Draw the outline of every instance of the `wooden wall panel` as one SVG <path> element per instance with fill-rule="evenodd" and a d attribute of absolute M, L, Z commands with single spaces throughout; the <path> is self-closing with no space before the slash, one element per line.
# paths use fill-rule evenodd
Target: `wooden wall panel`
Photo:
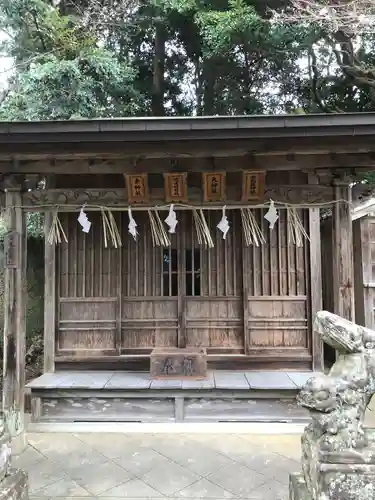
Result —
<path fill-rule="evenodd" d="M 261 297 L 254 297 L 249 300 L 249 320 L 250 338 L 251 346 L 260 347 L 298 347 L 309 348 L 308 337 L 307 303 L 306 296 L 300 296 L 298 297 Z"/>
<path fill-rule="evenodd" d="M 108 329 L 100 328 L 93 330 L 92 328 L 88 329 L 65 330 L 64 328 L 60 328 L 59 342 L 58 349 L 64 354 L 64 349 L 69 351 L 74 350 L 80 351 L 79 350 L 87 351 L 90 356 L 96 353 L 92 351 L 97 351 L 97 355 L 101 355 L 107 350 L 113 351 L 115 348 L 115 333 L 114 329 Z"/>
<path fill-rule="evenodd" d="M 117 282 L 116 278 L 118 274 L 120 255 L 121 250 L 114 248 L 110 242 L 108 248 L 104 248 L 104 242 L 101 215 L 97 212 L 88 212 L 88 217 L 92 224 L 90 232 L 85 235 L 77 221 L 77 213 L 60 213 L 59 216 L 65 232 L 68 237 L 68 243 L 64 242 L 58 245 L 59 279 L 59 297 L 117 297 Z M 121 214 L 115 214 L 118 223 Z"/>
<path fill-rule="evenodd" d="M 207 347 L 209 353 L 220 353 L 221 351 L 232 352 L 243 352 L 244 346 L 244 342 L 242 314 L 242 299 L 230 297 L 186 297 L 186 344 L 189 346 L 202 346 Z"/>
<path fill-rule="evenodd" d="M 177 345 L 177 337 L 178 333 L 177 322 L 177 306 L 178 302 L 177 297 L 165 297 L 161 300 L 157 298 L 150 297 L 146 298 L 131 298 L 123 297 L 121 328 L 122 326 L 121 338 L 121 351 L 123 354 L 137 350 L 151 351 L 153 347 L 162 346 L 168 346 L 173 347 Z"/>
<path fill-rule="evenodd" d="M 57 345 L 57 354 L 65 354 L 65 351 L 80 351 L 83 356 L 82 351 L 86 351 L 91 355 L 100 355 L 109 350 L 115 352 L 116 344 L 116 318 L 117 304 L 116 299 L 110 299 L 101 297 L 93 298 L 72 298 L 60 298 Z"/>
<path fill-rule="evenodd" d="M 60 320 L 64 320 L 72 322 L 79 321 L 101 321 L 106 320 L 109 318 L 115 318 L 116 309 L 114 301 L 109 301 L 105 300 L 101 297 L 97 297 L 92 300 L 78 299 L 79 300 L 69 299 L 60 299 Z"/>

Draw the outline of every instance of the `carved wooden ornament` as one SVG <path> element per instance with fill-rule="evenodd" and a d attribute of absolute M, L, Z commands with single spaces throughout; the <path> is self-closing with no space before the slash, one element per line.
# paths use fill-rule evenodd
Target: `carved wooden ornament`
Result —
<path fill-rule="evenodd" d="M 257 200 L 261 200 L 264 198 L 265 184 L 265 172 L 243 171 L 242 194 L 242 201 L 245 202 Z"/>
<path fill-rule="evenodd" d="M 217 202 L 225 200 L 225 172 L 213 172 L 211 173 L 203 173 L 203 178 L 204 202 Z"/>
<path fill-rule="evenodd" d="M 165 194 L 166 202 L 170 203 L 175 202 L 188 202 L 187 173 L 164 173 L 165 190 Z"/>
<path fill-rule="evenodd" d="M 149 202 L 148 178 L 146 174 L 126 174 L 126 180 L 128 195 L 128 200 L 130 204 L 143 203 Z"/>

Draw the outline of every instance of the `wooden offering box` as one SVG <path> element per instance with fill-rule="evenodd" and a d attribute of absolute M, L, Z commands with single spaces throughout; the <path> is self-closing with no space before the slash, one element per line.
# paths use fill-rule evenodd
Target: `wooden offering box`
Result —
<path fill-rule="evenodd" d="M 152 378 L 184 378 L 201 379 L 207 377 L 207 354 L 205 348 L 200 348 L 191 347 L 187 348 L 156 348 L 152 351 L 150 359 L 150 370 Z"/>

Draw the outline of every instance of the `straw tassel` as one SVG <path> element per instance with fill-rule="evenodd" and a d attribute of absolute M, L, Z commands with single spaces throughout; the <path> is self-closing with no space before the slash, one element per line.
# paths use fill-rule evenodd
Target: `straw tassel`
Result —
<path fill-rule="evenodd" d="M 49 232 L 47 238 L 48 243 L 52 245 L 53 244 L 61 243 L 63 238 L 66 244 L 68 241 L 60 220 L 58 216 L 58 210 L 56 209 L 55 213 L 54 211 L 51 227 Z"/>
<path fill-rule="evenodd" d="M 193 209 L 193 215 L 197 236 L 198 244 L 203 245 L 208 248 L 213 248 L 214 246 L 213 240 L 205 217 L 202 209 L 199 210 L 199 212 L 195 209 Z"/>
<path fill-rule="evenodd" d="M 160 217 L 158 212 L 155 208 L 155 210 L 148 210 L 148 212 L 150 223 L 152 240 L 154 248 L 156 246 L 167 247 L 171 245 L 171 242 L 167 234 Z"/>
<path fill-rule="evenodd" d="M 122 247 L 122 242 L 120 234 L 114 217 L 111 211 L 107 209 L 102 208 L 101 210 L 103 229 L 104 245 L 106 249 L 108 246 L 108 240 L 110 239 L 114 248 L 118 248 Z"/>
<path fill-rule="evenodd" d="M 298 248 L 303 246 L 304 239 L 310 241 L 310 238 L 304 227 L 303 223 L 295 208 L 289 208 L 287 211 L 288 222 L 287 226 L 288 230 L 288 244 L 295 244 Z"/>
<path fill-rule="evenodd" d="M 252 211 L 248 208 L 240 208 L 241 216 L 246 246 L 254 245 L 258 247 L 266 242 L 266 240 Z"/>

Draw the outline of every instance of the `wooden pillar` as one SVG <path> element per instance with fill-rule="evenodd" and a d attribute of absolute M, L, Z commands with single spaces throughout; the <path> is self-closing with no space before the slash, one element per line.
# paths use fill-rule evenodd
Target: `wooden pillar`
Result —
<path fill-rule="evenodd" d="M 244 236 L 244 232 L 242 231 L 241 245 L 242 265 L 242 288 L 243 310 L 243 320 L 244 342 L 244 351 L 247 356 L 250 350 L 251 342 L 251 334 L 249 326 L 249 282 L 248 278 L 249 272 L 249 254 L 248 256 L 249 249 L 245 243 Z M 253 268 L 252 273 L 256 272 Z"/>
<path fill-rule="evenodd" d="M 310 271 L 311 275 L 310 284 L 310 301 L 311 323 L 312 325 L 316 314 L 316 313 L 322 309 L 322 282 L 321 259 L 321 245 L 320 222 L 320 208 L 309 208 L 309 225 L 310 247 Z M 323 343 L 319 335 L 316 335 L 312 329 L 312 344 L 313 370 L 322 371 L 324 367 Z"/>
<path fill-rule="evenodd" d="M 4 374 L 3 395 L 3 405 L 5 414 L 7 418 L 15 453 L 22 451 L 27 446 L 24 423 L 25 371 L 26 337 L 25 333 L 26 301 L 26 257 L 27 251 L 25 214 L 21 207 L 22 203 L 20 187 L 15 184 L 12 179 L 8 179 L 8 183 L 11 187 L 7 188 L 5 198 L 7 233 L 5 237 L 4 276 L 4 349 L 3 370 Z"/>
<path fill-rule="evenodd" d="M 44 222 L 45 244 L 44 266 L 45 270 L 44 301 L 44 372 L 54 372 L 55 368 L 55 342 L 56 312 L 56 245 L 48 243 L 47 238 L 49 232 L 52 224 L 53 218 L 52 212 L 46 212 Z"/>
<path fill-rule="evenodd" d="M 351 189 L 348 182 L 344 183 L 336 180 L 334 190 L 336 203 L 334 204 L 332 212 L 333 222 L 333 230 L 332 234 L 333 240 L 333 295 L 334 313 L 350 321 L 355 321 L 354 298 L 354 273 L 353 250 L 353 241 L 351 211 Z"/>
<path fill-rule="evenodd" d="M 319 207 L 309 208 L 309 225 L 310 247 L 309 258 L 310 256 L 310 310 L 311 332 L 312 338 L 311 343 L 313 364 L 312 369 L 318 371 L 322 371 L 324 367 L 323 343 L 319 335 L 314 332 L 312 327 L 315 316 L 318 311 L 322 310 L 322 304 L 323 286 L 322 282 L 321 241 L 320 210 Z M 309 174 L 309 184 L 318 184 L 319 180 L 317 176 Z"/>
<path fill-rule="evenodd" d="M 369 316 L 368 311 L 372 315 L 372 308 L 365 307 L 365 301 L 366 303 L 366 307 L 369 298 L 367 293 L 370 289 L 363 285 L 371 280 L 372 268 L 370 255 L 369 226 L 369 217 L 364 217 L 353 221 L 353 249 L 354 271 L 354 286 L 355 308 L 356 323 L 367 327 L 372 328 L 367 321 Z M 366 278 L 370 275 L 370 279 Z"/>

